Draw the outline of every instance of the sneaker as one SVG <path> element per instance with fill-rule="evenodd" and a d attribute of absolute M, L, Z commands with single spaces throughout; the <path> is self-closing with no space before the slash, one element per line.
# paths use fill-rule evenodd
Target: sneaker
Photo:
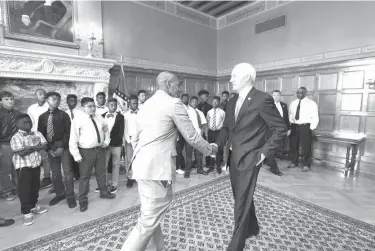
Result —
<path fill-rule="evenodd" d="M 134 180 L 132 179 L 128 179 L 127 181 L 127 185 L 126 183 L 127 188 L 131 188 L 133 186 Z"/>
<path fill-rule="evenodd" d="M 34 214 L 42 214 L 48 211 L 48 209 L 46 208 L 42 208 L 38 205 L 36 205 L 35 208 L 31 209 L 30 212 Z"/>
<path fill-rule="evenodd" d="M 53 186 L 51 189 L 49 189 L 48 193 L 51 194 L 55 193 L 55 190 Z"/>
<path fill-rule="evenodd" d="M 109 188 L 109 192 L 112 194 L 116 193 L 117 191 L 117 187 L 114 186 L 110 186 Z"/>
<path fill-rule="evenodd" d="M 177 168 L 176 173 L 180 175 L 184 175 L 185 172 L 183 170 L 179 169 L 178 170 Z"/>
<path fill-rule="evenodd" d="M 100 192 L 100 191 L 99 187 L 94 190 L 97 194 L 98 193 Z"/>
<path fill-rule="evenodd" d="M 24 217 L 24 225 L 29 226 L 27 225 L 32 225 L 34 221 L 34 214 L 32 213 L 28 213 L 30 214 L 25 214 Z"/>
<path fill-rule="evenodd" d="M 15 197 L 10 191 L 8 194 L 7 192 L 4 196 L 4 199 L 7 201 L 12 201 L 16 199 L 16 195 Z"/>
<path fill-rule="evenodd" d="M 48 188 L 52 186 L 52 183 L 51 178 L 44 178 L 41 182 L 40 189 Z"/>
<path fill-rule="evenodd" d="M 60 195 L 55 197 L 49 202 L 50 207 L 51 206 L 53 206 L 57 204 L 66 198 L 66 196 L 64 195 Z"/>
<path fill-rule="evenodd" d="M 302 172 L 306 172 L 310 171 L 310 167 L 306 166 L 304 166 L 302 170 Z"/>

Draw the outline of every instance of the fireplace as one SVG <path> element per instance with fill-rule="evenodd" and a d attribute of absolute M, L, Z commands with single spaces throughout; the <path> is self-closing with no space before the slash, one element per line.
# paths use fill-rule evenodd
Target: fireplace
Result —
<path fill-rule="evenodd" d="M 34 93 L 36 89 L 43 88 L 47 91 L 56 91 L 60 93 L 62 97 L 61 104 L 62 109 L 66 108 L 66 98 L 67 94 L 76 94 L 79 100 L 84 96 L 95 97 L 96 93 L 101 92 L 108 93 L 108 87 L 110 79 L 109 69 L 114 66 L 115 61 L 106 59 L 88 58 L 80 56 L 29 50 L 25 49 L 10 47 L 0 47 L 0 91 L 6 90 L 13 93 L 16 101 L 15 108 L 25 113 L 28 106 L 35 103 Z"/>

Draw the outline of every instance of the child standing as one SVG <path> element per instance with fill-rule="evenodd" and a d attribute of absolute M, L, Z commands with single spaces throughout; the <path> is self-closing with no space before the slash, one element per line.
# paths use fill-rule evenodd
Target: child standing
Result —
<path fill-rule="evenodd" d="M 18 132 L 11 138 L 10 145 L 13 152 L 13 156 L 12 160 L 19 177 L 18 187 L 18 191 L 21 204 L 21 211 L 24 216 L 24 224 L 29 225 L 33 224 L 34 218 L 34 214 L 42 214 L 46 212 L 47 208 L 41 208 L 37 203 L 39 195 L 40 181 L 40 177 L 42 158 L 39 151 L 47 149 L 47 142 L 41 133 L 37 131 L 31 133 L 32 123 L 31 118 L 26 114 L 19 114 L 15 119 L 18 130 Z"/>

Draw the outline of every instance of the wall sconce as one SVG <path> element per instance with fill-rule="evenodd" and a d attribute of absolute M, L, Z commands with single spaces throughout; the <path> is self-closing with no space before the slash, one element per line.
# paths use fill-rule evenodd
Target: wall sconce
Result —
<path fill-rule="evenodd" d="M 75 23 L 72 29 L 73 32 L 74 30 L 74 37 L 75 41 L 79 44 L 77 45 L 80 45 L 80 42 L 83 40 L 80 37 L 80 26 L 77 22 L 76 25 Z"/>
<path fill-rule="evenodd" d="M 375 79 L 368 79 L 366 83 L 369 87 L 369 89 L 371 89 L 375 90 Z"/>

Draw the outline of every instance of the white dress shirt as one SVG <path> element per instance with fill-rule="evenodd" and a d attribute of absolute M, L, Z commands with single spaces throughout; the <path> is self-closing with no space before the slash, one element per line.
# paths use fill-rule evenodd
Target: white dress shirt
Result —
<path fill-rule="evenodd" d="M 142 102 L 138 101 L 138 110 L 142 107 L 144 106 L 145 102 L 141 103 Z"/>
<path fill-rule="evenodd" d="M 72 121 L 72 111 L 73 113 L 74 118 L 75 118 L 81 114 L 84 114 L 84 111 L 80 108 L 77 107 L 72 110 L 68 109 L 64 111 L 68 114 L 68 115 L 71 121 Z"/>
<path fill-rule="evenodd" d="M 299 120 L 296 120 L 295 117 L 299 101 L 299 99 L 295 100 L 290 104 L 289 109 L 289 119 L 291 124 L 305 124 L 309 123 L 310 125 L 310 129 L 314 131 L 317 127 L 319 122 L 318 107 L 316 103 L 312 100 L 306 97 L 305 98 L 301 100 L 299 118 Z"/>
<path fill-rule="evenodd" d="M 117 112 L 112 113 L 108 112 L 104 118 L 107 124 L 109 132 L 111 132 L 113 127 L 114 126 L 117 115 Z"/>
<path fill-rule="evenodd" d="M 48 111 L 49 107 L 48 103 L 46 102 L 41 106 L 40 107 L 38 103 L 32 105 L 28 108 L 27 113 L 30 117 L 32 121 L 33 125 L 31 131 L 37 131 L 38 127 L 38 122 L 39 116 L 47 111 Z"/>
<path fill-rule="evenodd" d="M 125 130 L 124 134 L 126 142 L 131 143 L 132 143 L 132 139 L 134 139 L 134 137 L 133 137 L 137 132 L 137 120 L 136 122 L 137 116 L 137 112 L 139 111 L 135 111 L 135 112 L 129 109 L 124 115 L 125 121 Z"/>
<path fill-rule="evenodd" d="M 282 118 L 283 116 L 283 110 L 280 102 L 275 102 L 275 105 L 279 112 L 281 116 Z"/>
<path fill-rule="evenodd" d="M 201 125 L 203 125 L 207 124 L 207 121 L 204 115 L 201 111 L 197 109 L 193 109 L 193 108 L 189 106 L 187 112 L 189 117 L 193 124 L 193 125 L 197 132 L 201 134 L 201 127 L 200 129 L 199 124 L 197 116 L 197 111 L 198 113 L 201 121 Z"/>
<path fill-rule="evenodd" d="M 79 149 L 80 148 L 88 149 L 100 146 L 105 142 L 108 146 L 110 142 L 110 133 L 108 129 L 108 125 L 102 116 L 97 114 L 93 115 L 93 118 L 96 123 L 99 132 L 100 138 L 100 143 L 98 143 L 97 137 L 97 133 L 94 125 L 89 115 L 84 113 L 79 116 L 74 118 L 71 125 L 71 130 L 70 134 L 69 147 L 71 153 L 73 157 L 76 161 L 82 158 L 80 154 Z"/>
<path fill-rule="evenodd" d="M 220 108 L 212 108 L 212 109 L 208 111 L 207 116 L 208 129 L 212 130 L 213 128 L 214 121 L 213 119 L 215 111 L 216 109 L 215 120 L 215 130 L 219 130 L 222 128 L 225 117 L 225 111 Z"/>
<path fill-rule="evenodd" d="M 96 105 L 96 113 L 97 115 L 101 115 L 107 112 L 108 112 L 108 107 L 104 105 L 105 106 L 102 106 Z"/>

